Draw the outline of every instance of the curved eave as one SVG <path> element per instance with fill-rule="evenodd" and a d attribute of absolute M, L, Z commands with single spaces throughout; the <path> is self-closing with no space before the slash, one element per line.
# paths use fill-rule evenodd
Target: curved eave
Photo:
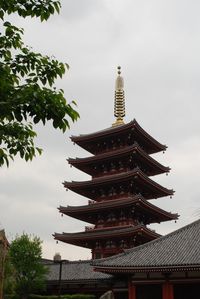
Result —
<path fill-rule="evenodd" d="M 151 153 L 157 152 L 160 151 L 165 151 L 167 147 L 167 146 L 160 143 L 145 131 L 138 123 L 135 119 L 127 124 L 126 124 L 113 127 L 93 133 L 89 134 L 86 134 L 78 136 L 71 136 L 71 140 L 83 148 L 89 151 L 88 147 L 87 145 L 92 142 L 92 143 L 96 143 L 98 140 L 113 136 L 127 131 L 127 130 L 134 129 L 139 133 L 141 137 L 145 139 L 149 145 L 151 145 L 152 148 Z"/>
<path fill-rule="evenodd" d="M 71 206 L 65 207 L 61 206 L 58 208 L 60 213 L 61 213 L 74 218 L 90 223 L 95 224 L 96 222 L 95 214 L 104 211 L 108 211 L 108 209 L 114 209 L 112 210 L 123 208 L 128 208 L 134 206 L 140 210 L 155 216 L 156 219 L 158 219 L 157 222 L 167 221 L 174 220 L 178 219 L 179 215 L 174 213 L 168 212 L 164 210 L 157 207 L 149 202 L 145 200 L 139 195 L 134 197 L 130 198 L 119 199 L 115 200 L 99 202 L 88 205 L 80 206 Z M 93 218 L 90 216 L 94 215 Z M 153 223 L 155 222 L 150 222 Z"/>
<path fill-rule="evenodd" d="M 174 194 L 174 191 L 172 189 L 168 189 L 153 181 L 140 170 L 139 169 L 135 169 L 135 170 L 110 176 L 106 176 L 98 178 L 88 181 L 76 182 L 74 181 L 70 182 L 66 182 L 66 181 L 63 183 L 65 188 L 87 197 L 93 199 L 93 196 L 90 189 L 95 188 L 102 187 L 108 185 L 110 186 L 119 183 L 127 182 L 127 181 L 132 179 L 138 181 L 138 182 L 144 184 L 145 182 L 145 187 L 147 187 L 155 192 L 157 191 L 157 197 L 169 196 Z M 88 191 L 89 195 L 84 193 Z"/>
<path fill-rule="evenodd" d="M 200 266 L 199 264 L 195 265 L 189 264 L 187 265 L 173 265 L 169 266 L 165 265 L 159 266 L 154 266 L 134 267 L 128 267 L 116 266 L 114 267 L 108 266 L 101 267 L 103 266 L 94 266 L 94 271 L 98 271 L 100 272 L 113 274 L 114 273 L 140 273 L 159 272 L 177 272 L 181 271 L 185 272 L 190 271 L 200 271 Z"/>
<path fill-rule="evenodd" d="M 153 171 L 154 169 L 153 175 L 158 174 L 164 173 L 168 173 L 171 169 L 168 167 L 164 166 L 150 156 L 143 150 L 138 145 L 134 144 L 134 145 L 124 148 L 93 156 L 84 158 L 78 158 L 74 159 L 70 158 L 68 159 L 68 163 L 73 166 L 80 170 L 85 172 L 90 175 L 93 175 L 94 171 L 92 167 L 99 163 L 103 163 L 105 161 L 109 161 L 115 159 L 119 159 L 120 157 L 124 157 L 134 152 L 146 163 L 150 165 L 150 169 L 151 167 Z"/>
<path fill-rule="evenodd" d="M 129 237 L 133 236 L 138 233 L 149 240 L 153 240 L 159 237 L 160 237 L 160 235 L 142 225 L 138 226 L 133 226 L 125 227 L 121 228 L 121 227 L 116 228 L 116 227 L 112 228 L 102 229 L 92 229 L 89 231 L 73 233 L 61 233 L 63 234 L 56 233 L 53 235 L 56 240 L 75 245 L 80 246 L 87 247 L 89 246 L 84 246 L 85 241 L 86 242 L 93 241 L 101 239 L 106 240 L 112 238 L 112 240 L 118 239 L 124 237 Z"/>

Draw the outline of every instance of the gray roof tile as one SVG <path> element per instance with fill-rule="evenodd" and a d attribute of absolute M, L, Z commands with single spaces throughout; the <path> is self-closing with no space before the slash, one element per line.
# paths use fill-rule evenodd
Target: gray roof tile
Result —
<path fill-rule="evenodd" d="M 94 268 L 91 264 L 91 260 L 86 260 L 88 261 L 63 261 L 62 266 L 62 278 L 61 276 L 62 281 L 71 281 L 76 282 L 74 281 L 91 280 L 97 280 L 108 279 L 112 278 L 112 276 L 108 274 L 104 274 L 99 272 L 96 272 L 92 269 Z M 59 280 L 59 276 L 60 264 L 50 262 L 48 265 L 46 262 L 46 266 L 47 266 L 49 271 L 47 275 L 47 281 L 57 281 Z"/>
<path fill-rule="evenodd" d="M 137 247 L 127 250 L 123 253 L 113 257 L 93 261 L 93 265 L 98 268 L 99 267 L 109 267 L 116 268 L 121 267 L 130 268 L 140 268 L 163 267 L 168 267 L 194 265 L 200 266 L 200 219 L 190 224 L 167 235 Z"/>

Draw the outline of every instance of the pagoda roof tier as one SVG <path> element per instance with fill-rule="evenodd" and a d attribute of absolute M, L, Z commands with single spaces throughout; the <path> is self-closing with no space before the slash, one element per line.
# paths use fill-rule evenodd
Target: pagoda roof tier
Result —
<path fill-rule="evenodd" d="M 170 167 L 165 167 L 150 156 L 136 143 L 132 145 L 112 151 L 85 158 L 78 158 L 74 159 L 70 158 L 68 160 L 69 164 L 83 171 L 88 174 L 93 176 L 98 175 L 100 168 L 103 173 L 103 165 L 107 163 L 118 162 L 118 165 L 120 160 L 127 159 L 131 158 L 132 162 L 138 161 L 145 169 L 145 173 L 148 175 L 155 175 L 163 173 L 167 173 L 170 171 Z M 131 164 L 129 161 L 129 165 Z M 118 172 L 121 170 L 117 170 Z"/>
<path fill-rule="evenodd" d="M 95 202 L 88 205 L 80 206 L 69 206 L 65 207 L 61 206 L 58 208 L 61 213 L 80 220 L 90 223 L 95 224 L 97 221 L 97 216 L 99 213 L 103 213 L 111 210 L 115 211 L 123 209 L 129 209 L 133 207 L 135 211 L 134 210 L 134 214 L 141 213 L 148 215 L 147 218 L 150 222 L 145 224 L 155 223 L 159 223 L 163 221 L 175 220 L 178 219 L 179 214 L 173 214 L 157 207 L 144 199 L 142 196 L 138 195 L 134 197 L 124 198 L 114 200 L 98 202 Z"/>
<path fill-rule="evenodd" d="M 66 189 L 69 189 L 79 194 L 89 198 L 96 201 L 100 201 L 105 200 L 105 195 L 102 199 L 101 190 L 110 190 L 114 188 L 117 190 L 119 188 L 125 188 L 129 191 L 126 191 L 127 195 L 131 192 L 133 194 L 141 194 L 145 199 L 150 199 L 172 195 L 174 194 L 174 190 L 165 188 L 152 180 L 147 176 L 139 169 L 135 168 L 134 170 L 122 173 L 110 175 L 93 179 L 93 180 L 77 182 L 78 181 L 66 182 L 63 183 Z M 113 199 L 113 197 L 107 196 L 106 200 Z"/>
<path fill-rule="evenodd" d="M 61 233 L 63 234 L 56 233 L 53 235 L 56 240 L 64 242 L 70 244 L 74 245 L 93 249 L 94 245 L 94 242 L 102 240 L 104 241 L 112 239 L 113 240 L 120 240 L 123 238 L 129 238 L 135 236 L 137 236 L 141 238 L 147 242 L 151 240 L 153 240 L 161 236 L 154 231 L 147 228 L 146 226 L 142 225 L 135 226 L 131 225 L 127 226 L 112 227 L 101 229 L 91 229 L 87 231 L 74 233 Z"/>
<path fill-rule="evenodd" d="M 138 123 L 135 119 L 127 124 L 125 124 L 112 127 L 93 133 L 89 134 L 85 134 L 78 136 L 71 136 L 72 141 L 91 153 L 95 154 L 101 152 L 97 149 L 100 144 L 106 144 L 106 142 L 112 142 L 112 139 L 115 138 L 119 139 L 121 137 L 127 135 L 129 139 L 132 144 L 136 141 L 143 147 L 144 147 L 146 152 L 149 154 L 155 153 L 161 151 L 166 151 L 167 146 L 160 143 L 145 131 Z"/>

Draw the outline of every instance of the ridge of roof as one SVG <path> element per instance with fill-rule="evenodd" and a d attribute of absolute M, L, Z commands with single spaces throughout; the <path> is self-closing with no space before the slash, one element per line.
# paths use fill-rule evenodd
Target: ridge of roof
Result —
<path fill-rule="evenodd" d="M 167 146 L 159 142 L 142 128 L 136 120 L 135 117 L 133 120 L 126 124 L 124 124 L 117 126 L 107 128 L 103 130 L 98 131 L 93 133 L 78 135 L 80 136 L 71 136 L 70 139 L 75 142 L 80 142 L 82 138 L 83 139 L 86 138 L 90 139 L 97 135 L 101 134 L 104 135 L 108 134 L 111 132 L 119 132 L 123 130 L 124 129 L 128 129 L 132 124 L 135 128 L 136 126 L 140 132 L 146 137 L 151 139 L 154 145 L 156 145 L 164 150 L 166 150 Z M 101 135 L 100 137 L 102 137 Z"/>
<path fill-rule="evenodd" d="M 112 275 L 99 272 L 95 272 L 92 265 L 91 264 L 91 260 L 76 260 L 74 261 L 63 261 L 62 264 L 62 275 L 61 280 L 64 281 L 76 282 L 87 281 L 99 281 L 105 280 L 112 279 Z M 49 271 L 46 275 L 46 278 L 48 282 L 54 281 L 58 281 L 59 279 L 60 265 L 61 264 L 52 262 L 52 263 L 45 265 L 47 266 Z"/>
<path fill-rule="evenodd" d="M 105 134 L 110 131 L 118 131 L 119 127 L 120 129 L 124 127 L 126 128 L 127 127 L 136 121 L 136 119 L 133 119 L 133 120 L 125 124 L 122 124 L 115 127 L 111 126 L 102 130 L 97 131 L 92 133 L 83 134 L 77 135 L 79 136 L 73 135 L 70 137 L 73 141 L 73 137 L 74 138 L 87 137 L 87 136 L 90 137 L 95 136 L 97 134 L 101 133 L 105 133 Z"/>

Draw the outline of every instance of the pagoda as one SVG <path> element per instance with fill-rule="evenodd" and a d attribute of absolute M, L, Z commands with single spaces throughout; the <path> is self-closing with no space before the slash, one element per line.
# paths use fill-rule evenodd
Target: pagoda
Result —
<path fill-rule="evenodd" d="M 166 211 L 152 204 L 149 200 L 167 196 L 171 197 L 174 193 L 173 189 L 168 189 L 155 182 L 151 177 L 156 175 L 170 172 L 170 167 L 163 166 L 150 155 L 158 152 L 165 151 L 167 147 L 156 140 L 145 131 L 138 123 L 135 119 L 124 125 L 125 107 L 124 84 L 120 68 L 118 66 L 118 75 L 116 80 L 115 93 L 115 102 L 114 113 L 116 120 L 114 124 L 110 128 L 90 134 L 70 137 L 72 141 L 93 155 L 85 158 L 68 159 L 69 164 L 86 173 L 91 176 L 91 180 L 81 181 L 64 182 L 64 187 L 89 199 L 88 204 L 81 206 L 59 206 L 59 212 L 66 215 L 91 224 L 91 226 L 86 226 L 84 232 L 68 233 L 55 233 L 53 238 L 67 243 L 91 249 L 92 255 L 92 259 L 96 259 L 111 256 L 122 252 L 126 249 L 131 248 L 155 239 L 160 235 L 146 226 L 153 223 L 159 223 L 163 221 L 176 220 L 178 215 Z"/>

